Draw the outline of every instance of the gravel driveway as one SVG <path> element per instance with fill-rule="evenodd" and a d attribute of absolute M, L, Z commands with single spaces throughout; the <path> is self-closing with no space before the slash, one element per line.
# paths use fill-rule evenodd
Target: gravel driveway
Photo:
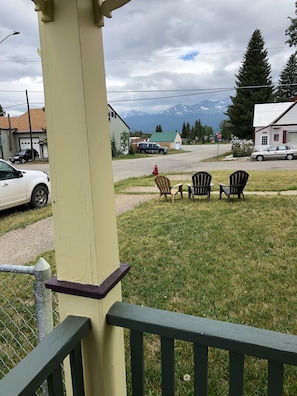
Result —
<path fill-rule="evenodd" d="M 39 254 L 54 249 L 54 241 L 53 218 L 50 217 L 30 225 L 23 229 L 14 230 L 7 233 L 0 237 L 0 264 L 15 264 L 22 265 L 36 258 Z M 156 198 L 156 194 L 135 195 L 129 194 L 115 195 L 116 213 L 118 215 L 127 211 L 131 210 L 138 205 L 151 199 Z"/>

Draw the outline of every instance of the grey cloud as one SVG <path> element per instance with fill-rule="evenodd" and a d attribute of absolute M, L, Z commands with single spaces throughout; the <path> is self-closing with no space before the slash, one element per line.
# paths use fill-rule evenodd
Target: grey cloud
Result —
<path fill-rule="evenodd" d="M 152 0 L 131 0 L 126 6 L 114 11 L 111 19 L 106 19 L 103 31 L 105 62 L 108 92 L 108 100 L 115 101 L 113 105 L 118 112 L 134 109 L 144 110 L 149 112 L 180 102 L 188 104 L 195 103 L 202 96 L 209 95 L 213 98 L 216 95 L 230 96 L 233 92 L 206 94 L 207 90 L 234 87 L 236 74 L 243 58 L 249 39 L 256 28 L 261 30 L 267 47 L 272 71 L 273 81 L 277 82 L 279 74 L 293 50 L 285 45 L 285 31 L 290 22 L 288 16 L 294 17 L 295 7 L 295 0 L 259 0 L 252 2 L 245 0 L 172 0 L 168 1 Z M 34 10 L 34 3 L 27 0 L 16 0 L 10 1 L 0 0 L 1 13 L 0 20 L 0 39 L 13 30 L 21 30 L 21 35 L 9 39 L 0 46 L 0 86 L 16 91 L 15 82 L 30 76 L 33 81 L 27 89 L 37 88 L 36 78 L 41 77 L 41 63 L 36 51 L 39 45 L 39 37 L 37 25 L 37 14 Z M 130 92 L 113 94 L 115 90 L 145 91 L 170 89 L 175 90 L 185 90 L 194 88 L 206 91 L 195 96 L 191 95 L 182 97 L 131 102 L 131 99 L 166 96 L 161 93 Z M 4 105 L 23 102 L 23 95 L 4 93 L 0 91 L 0 104 Z M 200 53 L 191 62 L 183 62 L 180 58 L 192 52 Z M 38 95 L 32 94 L 36 101 L 40 101 Z M 20 89 L 25 89 L 26 83 L 19 85 Z M 173 90 L 168 96 L 176 96 Z"/>

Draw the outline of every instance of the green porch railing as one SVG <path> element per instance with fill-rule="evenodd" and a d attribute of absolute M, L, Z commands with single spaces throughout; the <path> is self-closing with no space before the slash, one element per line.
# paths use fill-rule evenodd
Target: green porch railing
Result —
<path fill-rule="evenodd" d="M 49 396 L 64 396 L 61 366 L 66 356 L 70 355 L 70 360 L 73 394 L 75 396 L 85 396 L 84 388 L 83 373 L 81 350 L 81 341 L 91 328 L 90 319 L 82 317 L 69 316 L 55 329 L 30 353 L 0 381 L 0 395 L 15 396 L 15 395 L 22 396 L 34 395 L 45 380 L 47 380 L 48 392 Z"/>
<path fill-rule="evenodd" d="M 175 392 L 174 341 L 181 340 L 194 344 L 194 389 L 192 394 L 196 396 L 206 396 L 208 392 L 208 348 L 215 348 L 222 349 L 229 352 L 229 396 L 243 396 L 244 380 L 244 356 L 247 355 L 268 361 L 267 395 L 272 396 L 281 396 L 283 392 L 283 381 L 284 365 L 297 366 L 297 336 L 284 334 L 256 328 L 196 317 L 188 315 L 117 302 L 110 309 L 107 315 L 107 324 L 130 329 L 131 364 L 132 370 L 132 395 L 137 396 L 145 396 L 143 336 L 145 332 L 161 336 L 162 396 L 173 396 Z M 63 396 L 64 392 L 62 380 L 61 365 L 66 356 L 70 354 L 73 396 L 84 396 L 83 370 L 81 352 L 81 339 L 87 334 L 91 327 L 89 318 L 69 316 L 52 332 L 24 359 L 0 381 L 0 396 L 13 395 L 24 396 L 33 395 L 43 382 L 47 380 L 49 396 Z"/>
<path fill-rule="evenodd" d="M 161 350 L 162 396 L 171 396 L 175 395 L 174 370 L 174 339 L 181 340 L 193 343 L 194 347 L 194 396 L 204 396 L 208 395 L 208 348 L 212 347 L 229 351 L 229 396 L 243 396 L 244 384 L 244 356 L 248 355 L 268 361 L 268 368 L 267 391 L 268 396 L 281 396 L 283 392 L 283 382 L 284 364 L 297 366 L 297 336 L 279 333 L 237 324 L 206 319 L 183 314 L 117 302 L 112 306 L 107 315 L 107 324 L 130 329 L 131 366 L 132 378 L 132 392 L 134 396 L 145 396 L 143 337 L 144 332 L 161 336 Z"/>

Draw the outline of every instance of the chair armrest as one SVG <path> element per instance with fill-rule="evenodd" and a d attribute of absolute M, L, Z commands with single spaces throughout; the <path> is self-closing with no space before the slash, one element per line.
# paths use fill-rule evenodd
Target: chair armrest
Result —
<path fill-rule="evenodd" d="M 177 184 L 172 187 L 174 188 L 178 188 L 184 185 L 181 183 L 179 184 Z"/>
<path fill-rule="evenodd" d="M 219 183 L 220 186 L 227 186 L 227 185 L 223 183 Z"/>

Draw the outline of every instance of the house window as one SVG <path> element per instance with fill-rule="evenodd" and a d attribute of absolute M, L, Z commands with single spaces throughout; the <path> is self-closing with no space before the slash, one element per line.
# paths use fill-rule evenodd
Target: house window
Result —
<path fill-rule="evenodd" d="M 277 142 L 279 141 L 279 134 L 274 134 L 274 141 Z"/>
<path fill-rule="evenodd" d="M 269 136 L 265 135 L 261 137 L 261 145 L 264 146 L 268 145 L 268 137 Z"/>

